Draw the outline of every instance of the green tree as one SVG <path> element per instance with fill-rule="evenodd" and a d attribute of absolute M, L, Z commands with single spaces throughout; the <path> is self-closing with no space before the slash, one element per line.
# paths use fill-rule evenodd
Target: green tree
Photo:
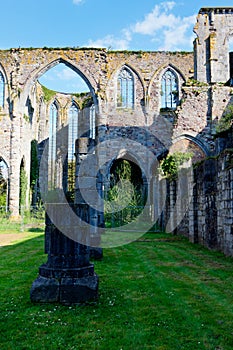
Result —
<path fill-rule="evenodd" d="M 179 170 L 181 165 L 187 161 L 191 159 L 193 154 L 190 152 L 184 153 L 180 152 L 176 152 L 172 154 L 169 154 L 167 157 L 162 160 L 161 165 L 161 169 L 164 175 L 168 178 L 172 179 L 176 179 Z"/>
<path fill-rule="evenodd" d="M 136 218 L 140 213 L 143 207 L 144 201 L 142 187 L 142 180 L 137 172 L 135 172 L 135 167 L 129 161 L 125 160 L 120 160 L 114 168 L 111 174 L 110 179 L 110 188 L 107 193 L 105 197 L 105 221 L 108 226 L 120 226 L 129 222 Z"/>

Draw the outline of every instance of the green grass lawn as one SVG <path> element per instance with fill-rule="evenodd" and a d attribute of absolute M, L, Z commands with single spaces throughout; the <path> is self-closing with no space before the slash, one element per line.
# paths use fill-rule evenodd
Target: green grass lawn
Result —
<path fill-rule="evenodd" d="M 165 350 L 193 350 L 200 349 L 233 350 L 233 259 L 227 258 L 220 253 L 209 251 L 197 245 L 193 245 L 184 238 L 163 234 L 148 234 L 128 245 L 112 249 L 104 249 L 104 259 L 95 263 L 95 270 L 100 277 L 99 302 L 86 305 L 66 306 L 54 304 L 32 304 L 29 297 L 30 287 L 37 274 L 39 265 L 47 260 L 43 252 L 43 234 L 30 232 L 35 237 L 9 246 L 0 248 L 1 260 L 0 276 L 1 280 L 0 307 L 1 327 L 0 350 L 24 349 L 41 350 L 46 349 L 121 350 L 142 350 L 146 349 Z M 27 231 L 24 238 L 29 238 Z"/>

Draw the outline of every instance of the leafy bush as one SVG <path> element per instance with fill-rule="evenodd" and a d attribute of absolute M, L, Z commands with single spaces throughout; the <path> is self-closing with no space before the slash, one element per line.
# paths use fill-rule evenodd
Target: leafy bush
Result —
<path fill-rule="evenodd" d="M 216 133 L 218 134 L 225 131 L 229 130 L 231 128 L 233 121 L 233 105 L 229 105 L 224 114 L 216 126 Z"/>
<path fill-rule="evenodd" d="M 184 153 L 180 152 L 176 152 L 172 154 L 169 154 L 166 158 L 162 160 L 161 165 L 161 169 L 163 173 L 167 178 L 174 179 L 176 178 L 181 165 L 187 161 L 191 159 L 193 154 L 190 152 Z"/>

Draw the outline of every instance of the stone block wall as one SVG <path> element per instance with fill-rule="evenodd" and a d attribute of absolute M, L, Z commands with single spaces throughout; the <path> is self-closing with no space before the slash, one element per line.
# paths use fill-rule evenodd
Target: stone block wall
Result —
<path fill-rule="evenodd" d="M 204 161 L 194 169 L 193 186 L 192 198 L 189 209 L 189 237 L 190 241 L 201 244 L 209 248 L 219 250 L 228 255 L 233 256 L 233 159 L 232 150 L 225 150 L 217 157 Z"/>

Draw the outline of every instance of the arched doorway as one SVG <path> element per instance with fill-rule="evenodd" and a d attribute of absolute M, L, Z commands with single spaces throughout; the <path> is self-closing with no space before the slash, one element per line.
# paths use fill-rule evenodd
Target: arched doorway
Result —
<path fill-rule="evenodd" d="M 122 158 L 118 158 L 113 161 L 110 167 L 109 176 L 109 182 L 104 194 L 105 202 L 105 206 L 104 210 L 105 214 L 105 227 L 119 227 L 127 224 L 133 221 L 143 210 L 147 197 L 147 187 L 145 186 L 143 174 L 138 164 L 131 160 Z"/>

